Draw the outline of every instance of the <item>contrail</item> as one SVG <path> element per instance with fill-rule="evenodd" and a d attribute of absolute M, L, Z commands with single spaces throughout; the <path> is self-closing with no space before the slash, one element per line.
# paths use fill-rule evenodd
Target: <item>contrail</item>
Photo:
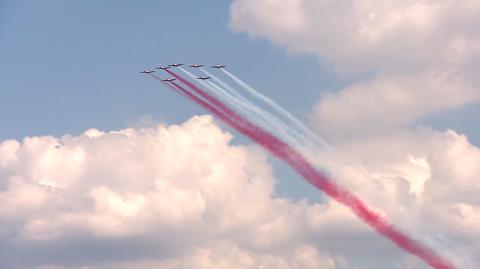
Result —
<path fill-rule="evenodd" d="M 249 93 L 258 99 L 259 99 L 268 105 L 292 123 L 298 128 L 303 131 L 307 135 L 314 141 L 318 143 L 325 148 L 331 148 L 324 140 L 320 138 L 311 130 L 307 127 L 299 120 L 288 111 L 278 104 L 273 100 L 259 92 L 236 76 L 224 69 L 220 69 L 228 76 L 238 84 Z"/>
<path fill-rule="evenodd" d="M 204 108 L 210 111 L 225 122 L 240 132 L 270 151 L 273 155 L 286 162 L 307 180 L 311 184 L 320 190 L 324 191 L 327 195 L 346 206 L 368 225 L 403 249 L 418 257 L 436 269 L 456 269 L 451 263 L 441 257 L 432 250 L 420 243 L 410 238 L 391 224 L 385 219 L 371 209 L 357 197 L 343 188 L 337 185 L 331 180 L 316 170 L 305 158 L 286 143 L 247 120 L 229 108 L 218 99 L 210 95 L 186 79 L 168 70 L 165 70 L 184 84 L 199 96 L 197 96 L 174 82 L 172 83 L 176 89 Z"/>

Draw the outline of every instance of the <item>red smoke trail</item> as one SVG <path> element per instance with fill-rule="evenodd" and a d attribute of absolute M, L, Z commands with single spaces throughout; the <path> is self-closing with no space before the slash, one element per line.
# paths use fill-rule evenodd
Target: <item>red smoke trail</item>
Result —
<path fill-rule="evenodd" d="M 172 85 L 173 82 L 167 82 L 162 80 L 162 79 L 151 73 L 147 75 L 149 75 L 155 79 L 171 89 L 176 92 L 179 93 L 185 97 L 186 97 L 190 98 L 188 94 L 183 91 L 179 91 L 179 89 L 173 86 Z"/>
<path fill-rule="evenodd" d="M 224 111 L 230 111 L 236 115 L 238 116 L 236 120 L 239 120 L 239 115 L 230 109 L 224 104 L 221 101 L 205 92 L 197 87 L 197 86 L 181 76 L 167 69 L 165 69 L 165 71 L 186 85 L 199 95 L 203 97 L 203 98 L 219 108 Z"/>
<path fill-rule="evenodd" d="M 403 249 L 418 257 L 436 269 L 456 269 L 453 265 L 425 246 L 418 242 L 410 238 L 387 221 L 371 209 L 357 197 L 343 188 L 339 186 L 317 171 L 301 154 L 297 152 L 287 144 L 249 121 L 230 109 L 220 101 L 197 87 L 192 83 L 180 76 L 168 70 L 166 71 L 193 90 L 203 98 L 198 97 L 176 83 L 172 83 L 179 91 L 201 106 L 210 111 L 231 126 L 269 150 L 273 155 L 283 160 L 289 164 L 309 182 L 317 188 L 323 191 L 329 196 L 351 209 L 359 218 Z"/>

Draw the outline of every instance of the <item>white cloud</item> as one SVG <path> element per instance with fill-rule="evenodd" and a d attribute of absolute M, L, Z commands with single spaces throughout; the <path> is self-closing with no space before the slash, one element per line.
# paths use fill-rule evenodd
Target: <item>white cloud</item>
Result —
<path fill-rule="evenodd" d="M 275 182 L 265 155 L 257 147 L 229 145 L 231 135 L 220 130 L 210 117 L 195 117 L 181 125 L 164 126 L 104 132 L 90 130 L 79 136 L 25 138 L 22 142 L 6 141 L 0 143 L 0 155 L 3 159 L 0 168 L 0 182 L 4 187 L 0 193 L 0 237 L 3 251 L 0 259 L 7 268 L 83 268 L 129 268 L 148 267 L 169 269 L 198 268 L 339 268 L 381 268 L 393 264 L 399 268 L 412 264 L 413 268 L 422 268 L 423 264 L 411 258 L 366 227 L 345 208 L 332 201 L 317 204 L 274 197 Z M 465 137 L 452 131 L 440 133 L 423 129 L 413 132 L 405 132 L 397 136 L 345 145 L 332 152 L 330 168 L 335 178 L 365 199 L 403 229 L 449 255 L 466 269 L 479 265 L 471 257 L 479 256 L 480 246 L 473 238 L 479 238 L 475 227 L 479 225 L 479 201 L 476 195 L 480 190 L 475 178 L 479 173 L 480 150 L 468 143 Z M 451 245 L 444 245 L 439 235 L 446 236 Z"/>
<path fill-rule="evenodd" d="M 255 268 L 263 263 L 281 268 L 309 268 L 321 264 L 329 264 L 331 269 L 335 266 L 327 254 L 323 254 L 296 237 L 303 234 L 301 213 L 305 206 L 274 197 L 274 178 L 264 153 L 258 147 L 229 145 L 231 135 L 222 131 L 208 116 L 194 118 L 181 125 L 164 126 L 158 125 L 147 128 L 105 132 L 91 129 L 79 136 L 49 137 L 27 137 L 22 142 L 10 140 L 0 143 L 0 193 L 0 237 L 6 249 L 0 256 L 2 267 L 17 268 L 42 266 L 49 268 L 89 266 L 93 268 L 117 268 L 151 260 L 165 268 L 190 268 L 194 264 L 199 268 Z M 125 256 L 107 254 L 118 247 L 131 253 Z M 85 248 L 99 249 L 97 253 L 88 252 Z M 285 250 L 294 252 L 284 257 Z M 66 249 L 73 253 L 62 253 Z"/>
<path fill-rule="evenodd" d="M 233 30 L 255 36 L 266 37 L 275 43 L 295 51 L 303 51 L 316 54 L 324 61 L 334 65 L 341 72 L 358 72 L 363 73 L 373 70 L 387 71 L 411 69 L 420 70 L 432 63 L 447 64 L 454 62 L 468 61 L 472 53 L 478 52 L 480 36 L 476 27 L 480 22 L 480 3 L 475 0 L 418 1 L 374 0 L 350 0 L 346 1 L 324 0 L 287 0 L 283 1 L 267 0 L 235 0 L 232 5 L 230 25 Z"/>
<path fill-rule="evenodd" d="M 201 269 L 221 269 L 225 268 L 240 269 L 263 269 L 268 268 L 291 269 L 309 269 L 320 268 L 331 269 L 335 268 L 336 261 L 329 257 L 321 254 L 313 247 L 308 245 L 300 246 L 291 250 L 291 252 L 280 255 L 276 255 L 257 253 L 243 249 L 228 242 L 223 241 L 211 243 L 206 246 L 201 246 L 194 249 L 178 259 L 154 260 L 120 263 L 104 263 L 95 268 L 117 268 L 121 269 L 138 268 L 153 268 L 176 269 L 198 268 Z"/>
<path fill-rule="evenodd" d="M 334 141 L 361 137 L 393 130 L 411 123 L 424 116 L 457 108 L 466 104 L 479 101 L 480 97 L 478 70 L 480 66 L 480 33 L 477 28 L 480 23 L 480 2 L 475 0 L 446 0 L 442 1 L 352 0 L 345 1 L 325 0 L 288 0 L 284 1 L 260 0 L 235 0 L 231 6 L 230 26 L 234 31 L 246 33 L 251 36 L 268 38 L 274 43 L 296 52 L 314 53 L 326 66 L 332 66 L 340 76 L 360 75 L 364 80 L 355 82 L 340 91 L 322 95 L 311 118 L 314 126 L 324 135 Z M 285 8 L 292 8 L 288 16 L 283 13 Z"/>
<path fill-rule="evenodd" d="M 439 132 L 426 128 L 420 128 L 413 131 L 404 130 L 394 135 L 390 134 L 382 137 L 373 137 L 344 144 L 337 148 L 335 159 L 341 161 L 335 162 L 331 170 L 334 178 L 340 179 L 344 185 L 348 186 L 365 199 L 367 203 L 381 209 L 388 218 L 417 238 L 434 246 L 455 261 L 459 268 L 477 268 L 480 262 L 476 257 L 480 257 L 478 241 L 471 238 L 480 238 L 479 229 L 472 229 L 480 224 L 480 200 L 478 196 L 480 189 L 477 178 L 480 173 L 480 149 L 470 144 L 465 136 L 451 130 Z"/>
<path fill-rule="evenodd" d="M 467 78 L 455 72 L 454 71 L 427 71 L 421 74 L 397 75 L 379 75 L 368 81 L 355 83 L 338 92 L 324 94 L 317 104 L 311 117 L 312 124 L 331 141 L 349 138 L 355 138 L 397 130 L 406 126 L 422 116 L 449 110 L 476 101 L 480 99 L 480 90 Z"/>

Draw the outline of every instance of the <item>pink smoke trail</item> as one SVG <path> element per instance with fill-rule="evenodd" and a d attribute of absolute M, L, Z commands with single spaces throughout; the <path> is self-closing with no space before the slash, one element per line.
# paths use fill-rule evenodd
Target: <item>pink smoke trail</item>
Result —
<path fill-rule="evenodd" d="M 205 92 L 186 79 L 166 69 L 166 71 L 183 83 L 200 96 L 196 96 L 181 86 L 173 82 L 173 84 L 177 90 L 204 108 L 210 111 L 218 117 L 237 130 L 270 151 L 275 156 L 285 161 L 304 177 L 310 184 L 323 191 L 332 198 L 346 206 L 361 219 L 379 233 L 389 239 L 402 249 L 418 257 L 434 268 L 439 269 L 455 269 L 454 265 L 437 254 L 432 250 L 420 243 L 409 237 L 391 224 L 385 219 L 371 209 L 362 201 L 356 196 L 345 189 L 337 185 L 319 172 L 299 153 L 292 148 L 286 143 L 247 120 L 230 109 L 219 100 Z"/>

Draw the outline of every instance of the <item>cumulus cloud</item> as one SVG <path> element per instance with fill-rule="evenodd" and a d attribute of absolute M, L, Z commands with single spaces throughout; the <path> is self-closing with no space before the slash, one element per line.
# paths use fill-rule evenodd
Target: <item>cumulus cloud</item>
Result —
<path fill-rule="evenodd" d="M 333 258 L 316 250 L 309 242 L 295 239 L 302 231 L 302 218 L 294 219 L 305 206 L 282 199 L 273 197 L 275 182 L 265 154 L 256 146 L 235 146 L 230 144 L 231 135 L 221 130 L 209 116 L 195 117 L 183 124 L 169 126 L 157 125 L 147 128 L 105 132 L 95 129 L 86 130 L 81 136 L 47 137 L 27 137 L 22 141 L 8 140 L 0 143 L 0 236 L 2 240 L 1 267 L 16 268 L 80 268 L 134 268 L 140 264 L 155 264 L 162 268 L 227 268 L 258 268 L 262 266 L 282 268 L 311 268 L 325 264 L 335 269 Z"/>
<path fill-rule="evenodd" d="M 316 54 L 324 61 L 335 66 L 340 72 L 365 72 L 371 70 L 393 70 L 418 69 L 431 65 L 432 62 L 447 63 L 462 61 L 468 61 L 472 53 L 478 52 L 480 36 L 476 28 L 479 23 L 480 4 L 476 0 L 418 1 L 388 1 L 358 0 L 338 1 L 332 0 L 287 0 L 283 1 L 273 0 L 235 0 L 231 7 L 231 27 L 234 31 L 245 32 L 253 36 L 267 37 L 275 43 L 295 51 L 303 51 Z"/>
<path fill-rule="evenodd" d="M 181 125 L 156 125 L 141 129 L 128 129 L 106 132 L 91 128 L 79 136 L 47 137 L 27 137 L 22 141 L 8 140 L 0 143 L 0 235 L 1 241 L 0 266 L 10 268 L 131 268 L 148 267 L 169 269 L 200 268 L 231 268 L 248 269 L 271 268 L 333 268 L 337 269 L 360 268 L 384 268 L 393 264 L 398 268 L 424 268 L 422 263 L 408 256 L 360 222 L 345 208 L 330 200 L 313 204 L 306 201 L 292 201 L 275 195 L 275 180 L 265 154 L 256 146 L 230 145 L 231 135 L 221 130 L 209 116 L 193 117 Z M 470 257 L 479 256 L 478 235 L 474 227 L 479 226 L 479 186 L 475 184 L 475 176 L 479 174 L 480 150 L 470 144 L 464 136 L 453 131 L 442 133 L 423 128 L 381 141 L 345 145 L 333 151 L 328 166 L 335 178 L 356 192 L 403 229 L 450 256 L 465 268 L 475 268 L 479 263 Z M 441 236 L 447 236 L 452 245 L 444 245 Z M 396 144 L 396 148 L 386 148 L 385 144 Z"/>
<path fill-rule="evenodd" d="M 230 26 L 234 31 L 244 32 L 253 37 L 264 37 L 276 44 L 287 48 L 291 51 L 315 54 L 325 66 L 333 67 L 340 76 L 361 75 L 364 79 L 353 83 L 345 88 L 322 96 L 310 119 L 321 133 L 335 140 L 374 134 L 392 130 L 413 122 L 420 117 L 456 108 L 480 100 L 479 81 L 476 72 L 480 66 L 480 35 L 477 29 L 480 24 L 480 3 L 474 0 L 418 1 L 401 1 L 389 0 L 383 1 L 361 0 L 336 1 L 332 0 L 288 0 L 284 1 L 266 0 L 236 0 L 232 3 Z"/>
<path fill-rule="evenodd" d="M 194 268 L 205 269 L 221 269 L 225 268 L 240 269 L 246 268 L 251 269 L 276 268 L 283 269 L 311 269 L 320 268 L 331 269 L 335 268 L 335 261 L 330 257 L 321 255 L 313 246 L 302 246 L 292 249 L 292 251 L 281 256 L 276 256 L 248 251 L 249 250 L 242 249 L 227 242 L 217 242 L 206 246 L 198 247 L 180 259 L 168 259 L 164 261 L 146 261 L 126 263 L 113 263 L 101 265 L 99 268 L 148 268 L 153 267 L 157 268 L 174 269 Z"/>
<path fill-rule="evenodd" d="M 423 116 L 448 110 L 479 100 L 480 92 L 473 81 L 458 73 L 441 70 L 428 70 L 421 74 L 397 75 L 379 75 L 370 80 L 355 83 L 338 92 L 331 92 L 324 94 L 315 107 L 310 120 L 315 127 L 332 142 L 344 139 L 357 138 L 385 132 L 391 132 L 403 128 Z"/>
<path fill-rule="evenodd" d="M 480 263 L 477 257 L 480 257 L 478 241 L 471 238 L 480 238 L 479 232 L 471 227 L 479 225 L 480 203 L 478 196 L 480 189 L 477 178 L 480 173 L 480 150 L 469 143 L 467 137 L 452 130 L 441 132 L 422 127 L 416 130 L 405 130 L 394 135 L 370 138 L 345 144 L 338 148 L 336 159 L 345 160 L 333 168 L 336 178 L 342 179 L 344 184 L 354 189 L 370 204 L 382 209 L 385 214 L 416 237 L 435 246 L 446 253 L 461 268 L 477 268 Z"/>

